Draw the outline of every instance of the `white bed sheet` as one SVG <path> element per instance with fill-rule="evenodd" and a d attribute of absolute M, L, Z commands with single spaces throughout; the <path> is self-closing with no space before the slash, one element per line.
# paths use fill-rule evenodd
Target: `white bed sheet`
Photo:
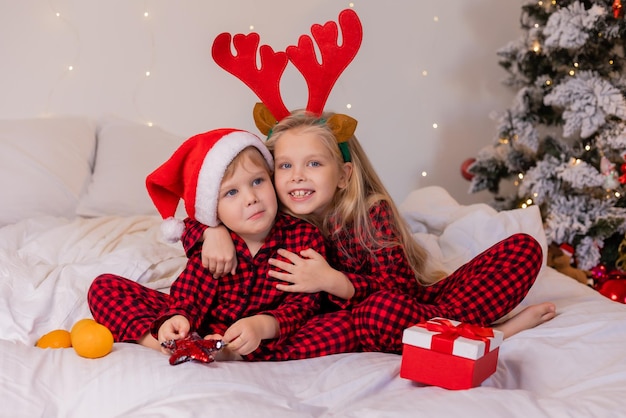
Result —
<path fill-rule="evenodd" d="M 111 354 L 95 361 L 78 357 L 72 349 L 44 350 L 33 346 L 39 336 L 55 328 L 69 328 L 76 320 L 90 316 L 85 297 L 90 281 L 103 271 L 120 274 L 164 291 L 185 263 L 181 247 L 159 241 L 159 218 L 143 216 L 67 220 L 53 217 L 32 219 L 0 228 L 0 402 L 0 416 L 15 417 L 115 417 L 201 416 L 212 417 L 398 417 L 410 416 L 447 417 L 598 417 L 625 416 L 626 372 L 626 308 L 546 266 L 520 308 L 529 304 L 550 300 L 556 302 L 558 314 L 552 321 L 507 339 L 501 347 L 497 371 L 478 388 L 459 392 L 420 385 L 399 377 L 400 355 L 379 353 L 352 353 L 298 361 L 249 363 L 219 362 L 210 364 L 188 363 L 170 367 L 166 355 L 132 344 L 116 344 Z M 542 238 L 536 212 L 514 211 L 499 214 L 484 205 L 460 206 L 440 188 L 427 188 L 415 192 L 401 205 L 417 235 L 443 267 L 451 269 L 509 233 L 521 230 Z"/>

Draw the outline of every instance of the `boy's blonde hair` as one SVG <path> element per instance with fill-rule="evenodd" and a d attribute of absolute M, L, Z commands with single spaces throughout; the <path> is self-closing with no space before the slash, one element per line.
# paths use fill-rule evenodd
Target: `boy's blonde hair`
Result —
<path fill-rule="evenodd" d="M 445 273 L 439 271 L 430 273 L 426 272 L 427 252 L 414 240 L 406 223 L 355 136 L 353 135 L 347 142 L 353 168 L 346 187 L 336 191 L 328 213 L 321 219 L 306 219 L 319 227 L 325 236 L 333 240 L 338 247 L 338 251 L 348 255 L 348 251 L 341 240 L 332 238 L 351 225 L 361 246 L 371 252 L 387 247 L 401 246 L 409 262 L 417 280 L 422 284 L 431 284 L 443 277 Z M 298 110 L 282 120 L 272 129 L 271 135 L 266 144 L 271 151 L 283 132 L 297 130 L 301 133 L 313 133 L 321 140 L 335 159 L 339 168 L 343 167 L 344 161 L 335 137 L 330 127 L 325 123 L 334 113 L 326 112 L 319 117 L 302 110 Z M 390 226 L 394 229 L 394 236 L 387 241 L 377 237 L 377 231 L 371 223 L 369 212 L 372 207 L 382 201 L 385 201 L 391 212 Z"/>
<path fill-rule="evenodd" d="M 269 175 L 272 176 L 274 168 L 269 166 L 263 155 L 261 153 L 256 147 L 252 146 L 248 146 L 240 152 L 235 157 L 227 167 L 222 178 L 222 181 L 230 179 L 233 175 L 236 168 L 242 164 L 247 160 L 251 161 L 255 165 L 266 168 Z"/>

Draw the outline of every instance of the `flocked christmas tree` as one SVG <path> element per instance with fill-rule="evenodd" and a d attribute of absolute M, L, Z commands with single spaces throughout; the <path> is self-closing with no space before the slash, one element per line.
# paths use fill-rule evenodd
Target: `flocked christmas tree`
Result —
<path fill-rule="evenodd" d="M 572 245 L 578 269 L 591 269 L 600 265 L 613 269 L 622 262 L 618 251 L 626 230 L 626 88 L 624 48 L 626 41 L 626 23 L 620 0 L 575 1 L 569 0 L 544 0 L 524 3 L 521 16 L 522 36 L 499 50 L 500 64 L 510 73 L 506 83 L 518 91 L 511 107 L 497 115 L 497 135 L 493 144 L 480 150 L 468 170 L 473 176 L 469 192 L 488 190 L 494 194 L 494 206 L 499 209 L 509 209 L 532 204 L 540 206 L 548 243 Z"/>

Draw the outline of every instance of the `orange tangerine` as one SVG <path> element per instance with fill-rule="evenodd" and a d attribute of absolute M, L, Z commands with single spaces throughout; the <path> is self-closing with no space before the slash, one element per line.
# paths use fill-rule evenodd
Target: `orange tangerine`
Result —
<path fill-rule="evenodd" d="M 75 323 L 71 330 L 71 339 L 72 345 L 78 355 L 87 358 L 97 358 L 105 356 L 112 351 L 114 341 L 112 333 L 108 328 L 92 319 L 81 319 Z"/>
<path fill-rule="evenodd" d="M 42 348 L 66 348 L 71 347 L 71 339 L 70 332 L 66 330 L 62 329 L 58 329 L 49 332 L 38 339 L 35 346 Z"/>
<path fill-rule="evenodd" d="M 79 320 L 71 327 L 71 332 L 79 332 L 80 329 L 84 326 L 94 325 L 92 324 L 97 321 L 93 320 L 95 319 L 88 318 L 83 319 Z"/>

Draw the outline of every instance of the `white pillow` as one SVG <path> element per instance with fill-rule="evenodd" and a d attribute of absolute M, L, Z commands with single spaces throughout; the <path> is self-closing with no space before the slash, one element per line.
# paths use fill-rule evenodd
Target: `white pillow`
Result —
<path fill-rule="evenodd" d="M 0 227 L 28 218 L 43 215 L 49 215 L 73 218 L 79 197 L 84 190 L 90 178 L 95 148 L 95 124 L 86 118 L 72 117 L 56 117 L 26 119 L 0 120 Z"/>
<path fill-rule="evenodd" d="M 146 176 L 167 160 L 182 142 L 182 138 L 156 127 L 123 121 L 108 121 L 102 123 L 97 134 L 97 152 L 92 181 L 85 195 L 81 197 L 76 213 L 81 216 L 89 217 L 113 215 L 125 216 L 158 214 L 156 209 L 146 190 L 145 182 Z"/>
<path fill-rule="evenodd" d="M 486 204 L 461 205 L 442 188 L 436 185 L 412 191 L 398 208 L 407 221 L 415 238 L 429 251 L 433 268 L 451 272 L 497 242 L 515 233 L 522 232 L 533 236 L 541 245 L 543 253 L 543 266 L 547 262 L 547 242 L 539 209 L 536 205 L 523 209 L 517 209 L 498 212 Z"/>

